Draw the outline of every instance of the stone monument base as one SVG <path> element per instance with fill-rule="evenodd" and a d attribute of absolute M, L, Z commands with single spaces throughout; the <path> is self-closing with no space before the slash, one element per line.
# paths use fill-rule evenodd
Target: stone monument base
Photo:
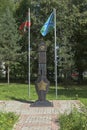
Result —
<path fill-rule="evenodd" d="M 31 107 L 53 107 L 53 103 L 46 100 L 44 101 L 36 100 L 38 101 L 36 101 L 29 106 Z"/>

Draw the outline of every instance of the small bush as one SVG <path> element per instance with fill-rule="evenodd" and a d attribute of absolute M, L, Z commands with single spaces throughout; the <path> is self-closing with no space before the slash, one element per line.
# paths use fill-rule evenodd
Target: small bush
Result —
<path fill-rule="evenodd" d="M 0 130 L 12 130 L 12 128 L 15 122 L 17 121 L 18 117 L 18 116 L 11 112 L 7 113 L 0 113 Z"/>
<path fill-rule="evenodd" d="M 78 112 L 77 110 L 73 110 L 69 115 L 65 114 L 60 116 L 59 120 L 60 126 L 60 130 L 87 130 L 87 110 L 84 114 L 84 112 Z"/>

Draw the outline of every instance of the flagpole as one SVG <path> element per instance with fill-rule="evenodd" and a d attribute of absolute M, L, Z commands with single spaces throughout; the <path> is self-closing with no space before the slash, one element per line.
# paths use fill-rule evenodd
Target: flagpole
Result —
<path fill-rule="evenodd" d="M 54 7 L 54 30 L 55 42 L 55 84 L 56 96 L 56 100 L 57 98 L 57 51 L 56 38 L 56 9 Z"/>
<path fill-rule="evenodd" d="M 30 26 L 28 26 L 28 95 L 30 99 Z M 30 24 L 30 7 L 28 10 L 28 24 Z"/>

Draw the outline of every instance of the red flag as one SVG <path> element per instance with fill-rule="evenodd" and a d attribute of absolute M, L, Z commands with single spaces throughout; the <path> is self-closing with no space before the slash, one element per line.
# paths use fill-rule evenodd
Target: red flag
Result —
<path fill-rule="evenodd" d="M 19 30 L 24 30 L 25 32 L 25 29 L 31 26 L 31 23 L 27 21 L 25 22 L 24 22 L 20 25 Z"/>

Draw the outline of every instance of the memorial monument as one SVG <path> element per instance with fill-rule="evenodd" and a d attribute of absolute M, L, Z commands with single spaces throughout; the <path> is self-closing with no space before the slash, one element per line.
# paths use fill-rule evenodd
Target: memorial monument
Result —
<path fill-rule="evenodd" d="M 47 48 L 45 43 L 43 42 L 41 42 L 38 47 L 38 78 L 35 83 L 36 93 L 37 91 L 38 96 L 38 100 L 34 102 L 31 106 L 53 106 L 52 103 L 46 100 L 46 95 L 48 91 L 50 83 L 47 78 L 46 75 L 46 54 Z"/>

